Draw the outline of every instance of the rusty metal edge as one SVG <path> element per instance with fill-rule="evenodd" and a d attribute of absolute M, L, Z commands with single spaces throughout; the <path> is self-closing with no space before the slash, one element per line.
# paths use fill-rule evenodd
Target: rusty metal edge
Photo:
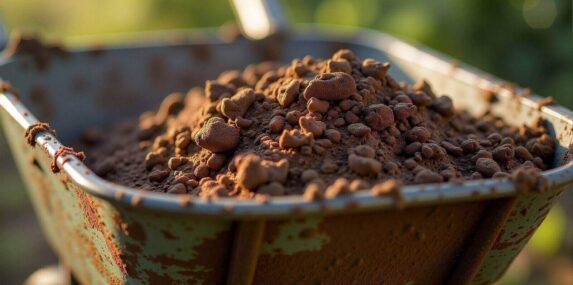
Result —
<path fill-rule="evenodd" d="M 312 202 L 304 201 L 301 196 L 272 197 L 267 203 L 239 200 L 232 198 L 222 198 L 212 201 L 193 199 L 187 195 L 171 195 L 162 193 L 146 192 L 109 182 L 97 176 L 76 157 L 67 156 L 58 158 L 57 163 L 66 175 L 87 192 L 91 194 L 114 203 L 131 204 L 133 200 L 138 200 L 137 207 L 163 211 L 204 215 L 213 215 L 225 218 L 256 219 L 262 217 L 277 217 L 295 214 L 324 213 L 338 213 L 352 211 L 363 211 L 395 208 L 395 200 L 391 197 L 375 197 L 368 191 L 360 191 L 344 196 L 324 201 Z M 349 34 L 333 33 L 327 32 L 333 30 L 332 26 L 313 26 L 304 26 L 304 32 L 293 33 L 293 39 L 301 41 L 307 39 L 344 42 L 350 40 L 361 45 L 383 50 L 392 56 L 403 60 L 416 61 L 418 65 L 442 74 L 450 72 L 452 59 L 433 50 L 412 45 L 380 32 L 362 29 Z M 406 186 L 402 189 L 403 204 L 406 208 L 416 206 L 511 197 L 517 193 L 509 179 L 488 179 L 455 184 L 450 183 Z M 503 81 L 464 64 L 460 64 L 455 74 L 451 75 L 453 79 L 487 90 L 498 87 Z M 11 93 L 0 93 L 0 105 L 25 129 L 39 120 Z M 544 172 L 552 188 L 573 182 L 573 161 L 565 165 Z M 41 147 L 51 160 L 61 145 L 57 138 L 47 133 L 41 133 L 36 138 L 37 147 Z M 543 106 L 541 111 L 547 115 L 561 120 L 573 127 L 573 112 L 561 106 Z M 202 39 L 223 42 L 210 35 L 214 29 L 205 29 L 188 33 L 194 35 L 206 35 Z M 520 99 L 521 104 L 529 108 L 537 108 L 536 100 L 541 97 L 535 96 Z M 503 88 L 498 90 L 498 96 L 514 96 L 511 90 Z M 148 42 L 145 46 L 156 46 L 161 42 Z M 0 65 L 10 61 L 1 60 Z M 168 40 L 162 46 L 171 44 Z M 120 45 L 110 49 L 120 49 Z M 86 51 L 78 48 L 77 52 Z"/>

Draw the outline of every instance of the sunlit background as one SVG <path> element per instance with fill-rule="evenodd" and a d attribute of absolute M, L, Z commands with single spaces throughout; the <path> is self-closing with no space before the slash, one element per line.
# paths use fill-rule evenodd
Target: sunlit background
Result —
<path fill-rule="evenodd" d="M 426 45 L 502 78 L 533 89 L 538 94 L 554 97 L 560 104 L 573 108 L 573 64 L 572 9 L 570 0 L 434 0 L 430 1 L 368 0 L 295 0 L 282 2 L 291 21 L 297 23 L 313 22 L 364 27 L 383 31 L 410 41 Z M 0 0 L 0 15 L 9 30 L 24 29 L 37 31 L 52 38 L 66 38 L 83 35 L 108 35 L 114 33 L 155 30 L 219 26 L 233 21 L 233 13 L 227 1 L 173 0 L 26 0 Z M 12 163 L 5 143 L 0 134 L 0 231 L 0 284 L 19 284 L 32 272 L 39 267 L 57 262 L 56 258 L 49 250 L 41 234 L 25 192 Z M 554 209 L 526 249 L 518 258 L 500 284 L 573 284 L 573 202 L 571 196 L 563 198 L 561 206 Z"/>

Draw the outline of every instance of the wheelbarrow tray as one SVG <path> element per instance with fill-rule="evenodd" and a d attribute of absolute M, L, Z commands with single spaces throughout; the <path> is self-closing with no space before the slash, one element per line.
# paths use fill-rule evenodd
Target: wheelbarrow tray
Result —
<path fill-rule="evenodd" d="M 535 231 L 564 190 L 571 187 L 573 169 L 569 159 L 572 141 L 573 118 L 569 110 L 556 105 L 539 107 L 536 101 L 539 97 L 515 97 L 522 90 L 503 87 L 502 81 L 429 50 L 409 44 L 379 32 L 364 30 L 342 33 L 335 28 L 311 26 L 293 33 L 282 46 L 281 62 L 309 54 L 323 59 L 339 48 L 349 48 L 362 58 L 368 57 L 392 63 L 391 73 L 397 80 L 411 82 L 425 77 L 438 93 L 451 95 L 457 108 L 479 115 L 489 110 L 515 125 L 532 122 L 537 115 L 545 119 L 558 143 L 552 170 L 544 172 L 550 183 L 548 192 L 520 194 L 508 178 L 470 181 L 460 184 L 414 185 L 403 188 L 403 209 L 398 209 L 392 197 L 376 197 L 365 191 L 321 202 L 306 202 L 299 196 L 272 198 L 267 204 L 225 198 L 209 202 L 184 196 L 145 192 L 104 181 L 74 157 L 62 165 L 64 157 L 57 160 L 63 171 L 53 174 L 49 166 L 61 143 L 72 144 L 88 126 L 106 126 L 153 108 L 170 92 L 187 90 L 217 76 L 222 70 L 239 69 L 261 60 L 259 43 L 243 39 L 224 41 L 212 30 L 164 33 L 160 37 L 146 36 L 147 41 L 106 47 L 74 49 L 65 57 L 53 57 L 45 68 L 38 68 L 31 56 L 18 55 L 1 61 L 0 76 L 20 90 L 20 99 L 8 93 L 0 97 L 3 128 L 45 234 L 56 253 L 81 284 L 315 284 L 445 284 L 488 284 L 499 278 Z M 24 129 L 37 121 L 35 115 L 55 127 L 58 139 L 47 133 L 36 137 L 37 147 L 29 147 L 24 140 Z M 483 94 L 496 92 L 498 102 L 491 105 Z"/>

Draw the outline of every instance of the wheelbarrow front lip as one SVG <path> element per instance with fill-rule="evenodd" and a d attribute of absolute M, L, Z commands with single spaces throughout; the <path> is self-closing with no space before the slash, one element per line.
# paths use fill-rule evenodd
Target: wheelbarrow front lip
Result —
<path fill-rule="evenodd" d="M 69 178 L 87 192 L 110 202 L 130 204 L 139 208 L 163 211 L 234 218 L 252 218 L 285 216 L 295 214 L 335 213 L 339 212 L 397 208 L 396 197 L 384 196 L 375 196 L 368 190 L 360 191 L 336 198 L 319 201 L 305 201 L 301 195 L 272 197 L 265 203 L 253 200 L 242 200 L 234 198 L 224 198 L 208 201 L 187 195 L 177 195 L 137 190 L 107 181 L 97 176 L 75 156 L 66 156 L 67 160 L 62 166 L 65 157 L 58 157 L 58 165 Z M 306 26 L 290 36 L 298 41 L 324 39 L 341 41 L 350 39 L 355 43 L 376 48 L 384 47 L 386 52 L 398 58 L 411 59 L 415 58 L 417 63 L 425 68 L 439 72 L 451 69 L 452 59 L 426 48 L 416 47 L 381 32 L 364 29 L 353 30 L 351 34 L 328 33 L 333 30 L 333 26 L 313 26 Z M 422 205 L 481 200 L 514 196 L 518 193 L 510 179 L 485 179 L 460 183 L 450 183 L 411 185 L 402 187 L 400 206 L 405 208 Z M 456 80 L 475 85 L 485 90 L 492 90 L 504 81 L 465 65 L 461 64 L 452 75 Z M 25 129 L 39 120 L 12 94 L 6 93 L 0 99 L 0 105 Z M 573 181 L 573 161 L 561 166 L 544 172 L 551 187 L 558 187 Z M 62 145 L 55 137 L 48 133 L 36 136 L 36 144 L 52 159 Z M 542 112 L 562 120 L 573 127 L 573 113 L 564 107 L 553 105 L 542 107 Z M 521 104 L 534 108 L 540 96 L 521 98 Z M 213 35 L 213 29 L 193 30 L 192 35 Z M 497 90 L 499 96 L 513 96 L 512 91 L 504 88 Z M 203 36 L 202 39 L 215 39 Z"/>

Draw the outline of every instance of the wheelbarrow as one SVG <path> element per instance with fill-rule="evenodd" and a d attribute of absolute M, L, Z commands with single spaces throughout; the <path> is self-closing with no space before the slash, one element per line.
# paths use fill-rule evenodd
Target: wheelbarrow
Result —
<path fill-rule="evenodd" d="M 538 96 L 521 97 L 523 89 L 510 87 L 502 81 L 426 48 L 412 45 L 380 32 L 363 29 L 343 32 L 338 27 L 309 25 L 288 30 L 274 1 L 233 1 L 245 37 L 223 38 L 213 29 L 143 35 L 145 40 L 116 45 L 78 48 L 60 55 L 45 56 L 39 63 L 37 55 L 16 53 L 0 61 L 0 77 L 19 89 L 19 97 L 9 89 L 0 94 L 1 116 L 4 130 L 45 235 L 64 265 L 80 284 L 451 284 L 489 284 L 499 279 L 539 226 L 563 192 L 571 187 L 573 180 L 572 146 L 573 112 L 556 105 L 540 106 Z M 397 208 L 393 197 L 375 197 L 368 190 L 319 202 L 308 202 L 298 196 L 274 197 L 265 203 L 227 198 L 207 202 L 190 196 L 147 192 L 115 184 L 99 178 L 74 155 L 57 156 L 55 161 L 61 170 L 57 175 L 50 171 L 50 164 L 61 144 L 72 144 L 87 127 L 103 127 L 153 108 L 167 94 L 201 84 L 226 69 L 238 69 L 270 57 L 284 62 L 309 54 L 316 57 L 326 57 L 339 48 L 351 48 L 357 55 L 391 62 L 391 74 L 400 81 L 412 82 L 425 77 L 437 92 L 453 96 L 456 107 L 478 115 L 488 110 L 502 117 L 511 124 L 531 123 L 538 115 L 546 121 L 558 145 L 551 171 L 542 172 L 550 184 L 549 191 L 525 193 L 508 179 L 488 179 L 455 184 L 413 185 L 402 188 L 402 207 Z M 51 123 L 58 136 L 45 132 L 35 136 L 35 147 L 27 146 L 23 132 L 38 119 Z"/>

